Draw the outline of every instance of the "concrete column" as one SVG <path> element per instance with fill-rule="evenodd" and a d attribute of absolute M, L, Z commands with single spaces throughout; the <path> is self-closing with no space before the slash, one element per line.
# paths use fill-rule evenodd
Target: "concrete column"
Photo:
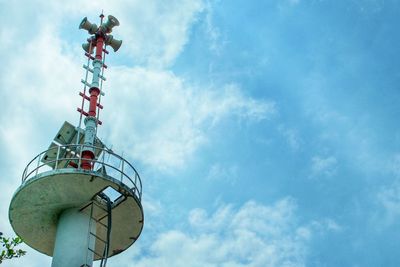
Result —
<path fill-rule="evenodd" d="M 94 236 L 90 235 L 88 236 L 89 230 L 95 234 L 96 232 L 96 223 L 89 217 L 91 216 L 74 208 L 63 211 L 58 221 L 56 237 L 52 263 L 51 267 L 71 267 L 92 266 L 93 262 L 93 252 L 87 249 L 90 247 L 94 251 L 95 241 Z M 91 219 L 93 223 L 89 223 Z"/>

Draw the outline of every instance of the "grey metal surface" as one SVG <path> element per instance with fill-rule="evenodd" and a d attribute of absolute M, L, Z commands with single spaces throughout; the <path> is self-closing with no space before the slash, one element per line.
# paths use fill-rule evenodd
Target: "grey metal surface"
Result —
<path fill-rule="evenodd" d="M 54 141 L 58 144 L 63 146 L 67 145 L 76 144 L 82 144 L 84 143 L 85 135 L 85 130 L 78 127 L 73 126 L 72 124 L 66 121 L 65 121 L 58 132 L 54 138 Z M 105 147 L 104 145 L 99 138 L 95 137 L 93 146 L 101 149 L 95 149 L 95 156 L 97 157 L 100 155 L 101 151 Z"/>

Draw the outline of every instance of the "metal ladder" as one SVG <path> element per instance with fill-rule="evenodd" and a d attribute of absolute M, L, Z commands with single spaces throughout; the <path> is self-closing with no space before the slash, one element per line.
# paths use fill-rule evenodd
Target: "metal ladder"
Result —
<path fill-rule="evenodd" d="M 100 203 L 99 204 L 99 199 L 104 200 L 100 196 L 96 195 L 87 205 L 86 205 L 79 211 L 83 212 L 87 212 L 87 209 L 90 208 L 90 217 L 88 235 L 88 253 L 92 253 L 98 257 L 102 262 L 105 261 L 108 256 L 106 253 L 101 254 L 97 253 L 95 248 L 98 243 L 103 244 L 103 251 L 106 251 L 107 241 L 100 237 L 97 233 L 93 233 L 91 229 L 93 223 L 96 223 L 95 227 L 99 226 L 105 230 L 106 235 L 109 230 L 110 225 L 102 223 L 102 221 L 109 216 L 108 210 Z M 91 237 L 95 237 L 94 248 L 93 250 L 90 246 L 91 242 Z M 86 261 L 86 266 L 91 267 Z M 87 253 L 86 260 L 89 258 Z M 104 215 L 102 214 L 104 211 Z"/>

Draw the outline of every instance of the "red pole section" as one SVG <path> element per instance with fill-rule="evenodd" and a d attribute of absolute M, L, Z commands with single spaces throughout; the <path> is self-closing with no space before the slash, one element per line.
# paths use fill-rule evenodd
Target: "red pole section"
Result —
<path fill-rule="evenodd" d="M 90 100 L 89 113 L 88 111 L 89 116 L 91 116 L 95 117 L 96 115 L 96 109 L 98 96 L 100 92 L 99 88 L 93 87 L 89 89 L 90 95 Z"/>
<path fill-rule="evenodd" d="M 102 55 L 104 42 L 104 38 L 101 36 L 99 36 L 96 41 L 97 41 L 96 44 L 96 59 L 102 60 Z"/>
<path fill-rule="evenodd" d="M 89 112 L 88 111 L 89 116 L 91 116 L 95 117 L 96 115 L 96 109 L 98 96 L 100 93 L 100 89 L 96 87 L 91 87 L 89 90 L 90 95 L 90 99 Z M 100 36 L 99 36 L 96 41 L 96 53 L 95 57 L 96 59 L 101 61 L 102 60 L 102 56 L 104 43 L 104 38 Z"/>

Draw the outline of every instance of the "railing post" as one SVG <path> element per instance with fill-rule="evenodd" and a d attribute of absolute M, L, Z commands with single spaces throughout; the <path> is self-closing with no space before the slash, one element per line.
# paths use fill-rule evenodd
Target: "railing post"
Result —
<path fill-rule="evenodd" d="M 108 151 L 103 148 L 102 149 L 102 158 L 101 167 L 105 169 L 106 168 L 105 166 L 104 159 L 105 161 L 105 156 L 106 150 L 108 154 Z"/>
<path fill-rule="evenodd" d="M 135 170 L 135 190 L 137 187 L 137 174 Z"/>
<path fill-rule="evenodd" d="M 121 167 L 121 184 L 123 182 L 124 168 L 124 161 L 125 160 L 121 159 L 122 162 Z"/>
<path fill-rule="evenodd" d="M 139 194 L 139 199 L 141 202 L 142 192 L 142 183 L 140 177 L 139 178 L 140 189 Z"/>
<path fill-rule="evenodd" d="M 28 168 L 30 164 L 28 164 L 24 170 L 22 177 L 22 183 L 26 180 L 27 172 L 28 172 Z M 32 163 L 31 161 L 30 163 Z"/>
<path fill-rule="evenodd" d="M 41 155 L 39 155 L 38 158 L 37 166 L 36 169 L 35 176 L 39 175 L 38 174 L 38 171 L 40 163 Z"/>
<path fill-rule="evenodd" d="M 54 169 L 57 169 L 58 167 L 58 163 L 60 150 L 60 146 L 58 146 L 57 150 L 57 154 L 56 158 L 55 167 Z"/>
<path fill-rule="evenodd" d="M 24 182 L 27 169 L 27 166 L 24 170 L 23 174 L 22 175 L 22 184 Z"/>
<path fill-rule="evenodd" d="M 135 172 L 135 176 L 134 189 L 134 194 L 136 194 L 136 191 L 139 197 L 139 201 L 140 199 L 140 191 L 138 190 L 137 181 L 137 175 L 138 177 L 136 170 Z"/>
<path fill-rule="evenodd" d="M 79 150 L 79 156 L 78 165 L 78 169 L 80 169 L 81 165 L 82 152 L 82 148 L 83 146 L 81 143 Z"/>

